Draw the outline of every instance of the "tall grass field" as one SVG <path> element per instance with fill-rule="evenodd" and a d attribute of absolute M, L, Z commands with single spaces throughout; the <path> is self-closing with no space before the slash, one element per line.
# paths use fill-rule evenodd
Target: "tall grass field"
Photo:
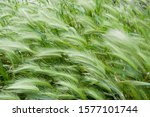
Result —
<path fill-rule="evenodd" d="M 0 0 L 0 100 L 11 100 L 149 100 L 150 98 L 150 4 L 149 0 Z"/>

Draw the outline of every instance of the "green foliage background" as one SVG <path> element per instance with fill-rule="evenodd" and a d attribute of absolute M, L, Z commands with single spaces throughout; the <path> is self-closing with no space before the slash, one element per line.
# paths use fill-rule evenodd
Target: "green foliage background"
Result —
<path fill-rule="evenodd" d="M 5 0 L 0 2 L 0 99 L 64 99 L 77 99 L 88 100 L 86 99 L 107 100 L 113 99 L 117 100 L 134 99 L 143 99 L 145 100 L 150 99 L 150 3 L 146 0 L 116 0 L 115 4 L 112 0 L 37 0 L 31 1 L 25 0 L 21 2 L 14 0 Z"/>

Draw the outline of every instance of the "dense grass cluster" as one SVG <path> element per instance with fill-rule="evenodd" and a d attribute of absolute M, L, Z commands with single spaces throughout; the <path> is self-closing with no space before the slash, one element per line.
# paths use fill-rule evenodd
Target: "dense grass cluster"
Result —
<path fill-rule="evenodd" d="M 140 99 L 150 99 L 150 3 L 146 0 L 25 0 L 21 2 L 14 0 L 1 0 L 0 3 L 0 99 L 80 99 L 84 100 L 89 99 Z"/>

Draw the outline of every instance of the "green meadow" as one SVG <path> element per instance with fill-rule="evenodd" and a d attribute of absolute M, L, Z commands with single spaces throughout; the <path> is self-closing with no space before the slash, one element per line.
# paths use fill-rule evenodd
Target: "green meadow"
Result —
<path fill-rule="evenodd" d="M 21 0 L 0 0 L 0 99 L 3 100 L 149 100 L 150 98 L 150 4 L 149 0 Z"/>

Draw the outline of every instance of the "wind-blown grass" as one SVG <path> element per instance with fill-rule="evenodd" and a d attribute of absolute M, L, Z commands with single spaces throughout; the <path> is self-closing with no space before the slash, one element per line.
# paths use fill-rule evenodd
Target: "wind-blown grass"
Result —
<path fill-rule="evenodd" d="M 132 99 L 150 99 L 150 29 L 150 3 L 146 0 L 125 0 L 113 2 L 112 0 L 45 0 L 47 1 L 37 0 L 31 1 L 26 0 L 21 2 L 12 0 L 6 0 L 4 1 L 0 1 L 0 99 L 77 99 L 81 99 L 85 100 L 90 99 L 104 100 L 115 99 L 123 100 Z"/>

